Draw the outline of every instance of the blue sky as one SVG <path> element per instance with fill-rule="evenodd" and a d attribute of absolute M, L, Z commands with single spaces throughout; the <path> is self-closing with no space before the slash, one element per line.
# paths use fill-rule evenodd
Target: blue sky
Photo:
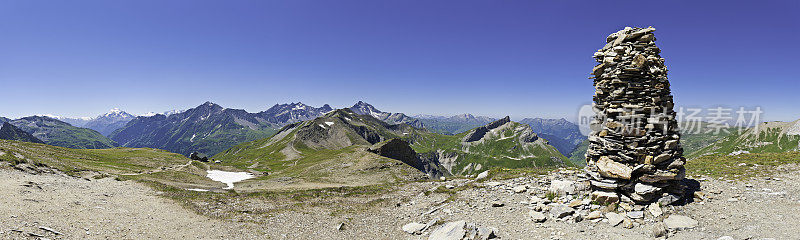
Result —
<path fill-rule="evenodd" d="M 767 120 L 792 120 L 800 118 L 800 83 L 797 76 L 800 53 L 800 1 L 760 1 L 745 5 L 729 1 L 550 1 L 302 1 L 148 1 L 16 1 L 0 0 L 0 116 L 15 117 L 47 113 L 66 116 L 94 116 L 115 107 L 135 114 L 190 108 L 209 100 L 226 107 L 262 111 L 276 103 L 301 101 L 316 106 L 326 103 L 342 108 L 362 99 L 385 111 L 449 115 L 468 112 L 481 115 L 523 117 L 574 117 L 582 104 L 590 103 L 594 88 L 587 75 L 595 64 L 591 55 L 605 44 L 605 36 L 626 26 L 655 26 L 657 42 L 666 61 L 677 106 L 762 106 Z"/>

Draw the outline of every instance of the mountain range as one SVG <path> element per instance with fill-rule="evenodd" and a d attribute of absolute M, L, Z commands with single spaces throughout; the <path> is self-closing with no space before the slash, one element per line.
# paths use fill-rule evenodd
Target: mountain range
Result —
<path fill-rule="evenodd" d="M 207 102 L 197 107 L 186 110 L 178 110 L 161 113 L 135 116 L 115 108 L 107 113 L 94 117 L 69 118 L 54 116 L 51 117 L 70 123 L 74 127 L 92 129 L 111 139 L 99 139 L 100 142 L 108 142 L 105 147 L 117 146 L 158 148 L 186 155 L 192 152 L 198 152 L 213 155 L 241 143 L 268 137 L 287 124 L 312 120 L 334 110 L 330 105 L 326 104 L 320 107 L 313 107 L 302 103 L 276 104 L 264 111 L 252 113 L 242 110 L 225 108 L 213 103 Z M 405 124 L 416 128 L 446 135 L 457 135 L 498 120 L 494 118 L 464 114 L 447 117 L 442 116 L 422 115 L 411 117 L 402 113 L 384 112 L 365 102 L 359 101 L 348 109 L 357 114 L 370 116 L 388 124 Z M 537 119 L 524 119 L 520 122 L 530 126 L 533 132 L 538 134 L 539 138 L 545 139 L 563 155 L 569 156 L 584 137 L 580 134 L 576 125 L 563 119 Z M 98 148 L 97 144 L 88 146 L 75 146 L 81 148 Z"/>

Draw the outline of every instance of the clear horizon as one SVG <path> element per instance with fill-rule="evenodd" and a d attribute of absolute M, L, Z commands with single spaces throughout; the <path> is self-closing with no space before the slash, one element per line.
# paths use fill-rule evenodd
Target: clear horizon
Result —
<path fill-rule="evenodd" d="M 719 106 L 763 108 L 762 121 L 792 121 L 800 118 L 799 82 L 795 74 L 800 48 L 793 45 L 800 40 L 800 1 L 766 1 L 749 4 L 681 1 L 666 3 L 624 1 L 613 4 L 598 2 L 545 2 L 514 1 L 503 4 L 476 1 L 438 2 L 412 1 L 365 2 L 361 1 L 307 2 L 228 1 L 224 6 L 212 1 L 196 1 L 191 4 L 169 1 L 110 2 L 104 1 L 55 2 L 7 1 L 0 4 L 0 84 L 5 88 L 0 116 L 11 118 L 47 114 L 69 117 L 93 117 L 116 107 L 133 114 L 192 108 L 208 100 L 224 107 L 258 112 L 280 103 L 300 102 L 317 107 L 328 104 L 335 108 L 349 107 L 361 99 L 383 111 L 447 116 L 468 113 L 478 116 L 564 118 L 573 121 L 582 105 L 591 103 L 594 90 L 588 74 L 595 65 L 591 55 L 605 44 L 605 36 L 627 26 L 656 27 L 657 44 L 666 60 L 676 106 L 711 108 Z"/>

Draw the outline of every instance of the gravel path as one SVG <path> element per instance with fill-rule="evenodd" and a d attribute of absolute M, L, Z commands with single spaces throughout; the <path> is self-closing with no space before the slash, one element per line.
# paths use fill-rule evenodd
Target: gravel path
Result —
<path fill-rule="evenodd" d="M 222 239 L 228 236 L 242 236 L 247 239 L 250 232 L 247 225 L 210 219 L 195 213 L 170 200 L 157 196 L 157 192 L 146 186 L 130 181 L 117 181 L 110 178 L 89 181 L 84 179 L 51 174 L 33 175 L 14 170 L 0 169 L 0 239 L 24 239 L 39 236 L 54 239 L 195 239 Z M 52 229 L 60 235 L 44 229 Z"/>

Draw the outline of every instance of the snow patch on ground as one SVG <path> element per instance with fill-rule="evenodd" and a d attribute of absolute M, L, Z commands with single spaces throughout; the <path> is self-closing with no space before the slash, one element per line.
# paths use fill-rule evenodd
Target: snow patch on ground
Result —
<path fill-rule="evenodd" d="M 330 126 L 334 125 L 334 122 L 325 122 L 326 125 Z"/>
<path fill-rule="evenodd" d="M 190 142 L 193 142 L 193 140 L 196 136 L 196 134 L 192 134 L 194 135 L 190 138 Z"/>
<path fill-rule="evenodd" d="M 188 189 L 186 190 L 201 192 L 206 192 L 210 190 L 205 189 L 191 188 L 192 189 Z"/>
<path fill-rule="evenodd" d="M 207 170 L 207 177 L 215 181 L 218 181 L 227 184 L 227 187 L 223 189 L 231 189 L 234 187 L 233 183 L 249 179 L 254 177 L 253 173 L 244 172 L 232 172 L 217 170 Z"/>
<path fill-rule="evenodd" d="M 734 156 L 742 154 L 748 154 L 751 152 L 744 150 L 739 150 L 741 151 L 736 151 L 729 154 L 727 155 L 731 156 Z"/>
<path fill-rule="evenodd" d="M 324 129 L 328 129 L 322 124 L 319 124 L 317 125 Z"/>

